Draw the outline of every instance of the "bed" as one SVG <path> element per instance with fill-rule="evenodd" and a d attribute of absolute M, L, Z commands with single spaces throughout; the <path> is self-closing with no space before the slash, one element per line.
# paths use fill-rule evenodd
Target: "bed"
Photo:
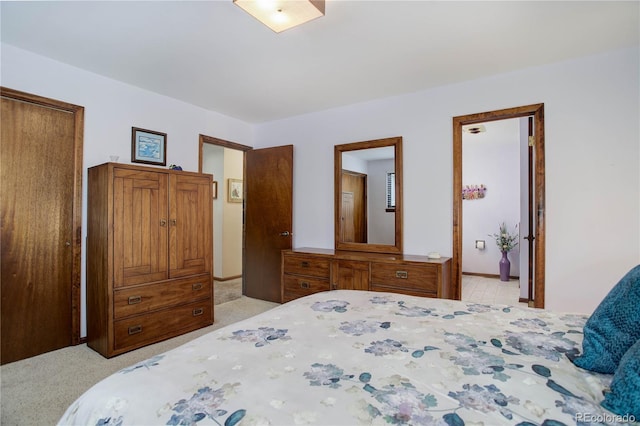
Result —
<path fill-rule="evenodd" d="M 119 371 L 91 388 L 67 409 L 59 424 L 108 425 L 189 425 L 286 425 L 431 424 L 454 425 L 542 425 L 607 423 L 614 415 L 599 404 L 613 376 L 581 370 L 568 359 L 580 352 L 586 316 L 565 314 L 508 306 L 498 306 L 367 291 L 334 290 L 297 299 L 259 315 L 212 332 L 175 349 Z"/>

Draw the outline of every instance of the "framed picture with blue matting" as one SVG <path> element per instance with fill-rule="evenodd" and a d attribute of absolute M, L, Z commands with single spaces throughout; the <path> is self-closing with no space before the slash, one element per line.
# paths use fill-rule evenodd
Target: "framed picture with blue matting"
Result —
<path fill-rule="evenodd" d="M 167 134 L 140 128 L 132 127 L 132 147 L 131 162 L 138 163 L 166 166 L 166 154 Z"/>

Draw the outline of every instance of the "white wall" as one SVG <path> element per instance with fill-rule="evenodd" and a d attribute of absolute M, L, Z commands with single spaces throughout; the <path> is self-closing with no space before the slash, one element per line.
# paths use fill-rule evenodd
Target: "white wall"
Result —
<path fill-rule="evenodd" d="M 333 145 L 396 136 L 404 136 L 404 236 L 406 253 L 425 254 L 434 250 L 450 256 L 452 248 L 452 117 L 541 102 L 545 103 L 547 192 L 546 201 L 546 305 L 549 309 L 590 313 L 620 277 L 640 261 L 640 212 L 639 51 L 632 48 L 447 86 L 406 95 L 343 107 L 255 126 L 125 84 L 2 44 L 2 86 L 85 106 L 84 167 L 107 161 L 109 155 L 119 155 L 123 161 L 129 158 L 131 126 L 168 132 L 168 162 L 182 165 L 185 170 L 197 170 L 199 133 L 258 147 L 294 144 L 294 245 L 333 248 Z M 83 235 L 86 235 L 86 206 L 83 206 Z M 85 335 L 85 309 L 83 304 L 82 331 Z M 85 289 L 83 256 L 82 297 Z"/>
<path fill-rule="evenodd" d="M 224 150 L 224 180 L 219 184 L 223 185 L 219 188 L 219 199 L 224 200 L 224 223 L 222 236 L 223 240 L 224 253 L 222 273 L 222 278 L 236 277 L 242 275 L 242 236 L 243 228 L 242 224 L 243 210 L 243 203 L 228 202 L 228 179 L 243 179 L 243 163 L 244 155 L 243 151 L 226 148 Z"/>
<path fill-rule="evenodd" d="M 484 198 L 463 200 L 463 220 L 462 271 L 466 272 L 499 275 L 499 261 L 502 255 L 491 235 L 499 232 L 499 225 L 504 221 L 510 233 L 519 232 L 515 227 L 520 221 L 520 183 L 521 179 L 520 154 L 519 119 L 511 119 L 483 123 L 487 131 L 475 134 L 463 133 L 462 144 L 463 152 L 462 169 L 462 178 L 463 186 L 484 184 L 487 189 Z M 520 272 L 519 245 L 507 255 L 511 263 L 510 276 L 519 276 Z M 486 249 L 481 250 L 475 248 L 475 240 L 484 240 Z"/>
<path fill-rule="evenodd" d="M 217 198 L 212 200 L 213 210 L 213 248 L 214 254 L 213 259 L 214 277 L 223 277 L 223 258 L 225 253 L 223 244 L 224 202 L 224 147 L 205 143 L 203 146 L 203 157 L 202 172 L 213 175 L 213 180 L 217 182 L 217 189 L 218 193 Z"/>
<path fill-rule="evenodd" d="M 349 154 L 350 153 L 346 152 L 342 154 L 342 169 L 350 171 L 364 174 L 368 174 L 368 168 L 367 170 L 368 162 L 365 160 Z"/>
<path fill-rule="evenodd" d="M 129 163 L 131 147 L 131 127 L 135 126 L 167 133 L 167 164 L 178 164 L 188 171 L 198 171 L 199 134 L 210 135 L 252 146 L 252 129 L 250 125 L 235 119 L 82 70 L 5 44 L 1 44 L 1 86 L 78 105 L 85 106 L 84 144 L 83 221 L 83 243 L 86 238 L 86 168 L 108 161 L 110 155 L 118 155 L 120 162 Z M 81 316 L 81 335 L 86 336 L 85 279 L 86 254 L 84 243 L 82 250 Z"/>
<path fill-rule="evenodd" d="M 640 261 L 640 212 L 639 53 L 636 47 L 490 77 L 401 96 L 348 106 L 263 124 L 255 127 L 255 146 L 260 147 L 294 144 L 294 246 L 333 248 L 333 145 L 403 135 L 404 163 L 404 230 L 405 252 L 415 254 L 438 251 L 445 255 L 452 254 L 452 117 L 543 102 L 545 106 L 546 146 L 546 307 L 553 310 L 591 312 L 621 276 Z"/>

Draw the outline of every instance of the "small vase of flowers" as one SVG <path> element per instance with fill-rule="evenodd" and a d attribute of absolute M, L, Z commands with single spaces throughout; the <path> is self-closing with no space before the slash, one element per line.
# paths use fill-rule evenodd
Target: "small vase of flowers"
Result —
<path fill-rule="evenodd" d="M 499 227 L 499 233 L 488 235 L 494 238 L 498 247 L 502 254 L 502 258 L 499 262 L 500 270 L 500 281 L 509 281 L 510 271 L 510 262 L 507 256 L 508 252 L 517 246 L 518 242 L 517 224 L 515 227 L 513 234 L 509 233 L 505 222 L 502 222 Z"/>

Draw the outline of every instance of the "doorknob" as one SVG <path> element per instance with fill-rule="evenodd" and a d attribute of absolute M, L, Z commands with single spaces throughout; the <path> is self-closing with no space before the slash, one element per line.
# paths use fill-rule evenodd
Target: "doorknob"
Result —
<path fill-rule="evenodd" d="M 279 234 L 282 236 L 292 236 L 293 234 L 288 231 L 284 231 Z"/>

